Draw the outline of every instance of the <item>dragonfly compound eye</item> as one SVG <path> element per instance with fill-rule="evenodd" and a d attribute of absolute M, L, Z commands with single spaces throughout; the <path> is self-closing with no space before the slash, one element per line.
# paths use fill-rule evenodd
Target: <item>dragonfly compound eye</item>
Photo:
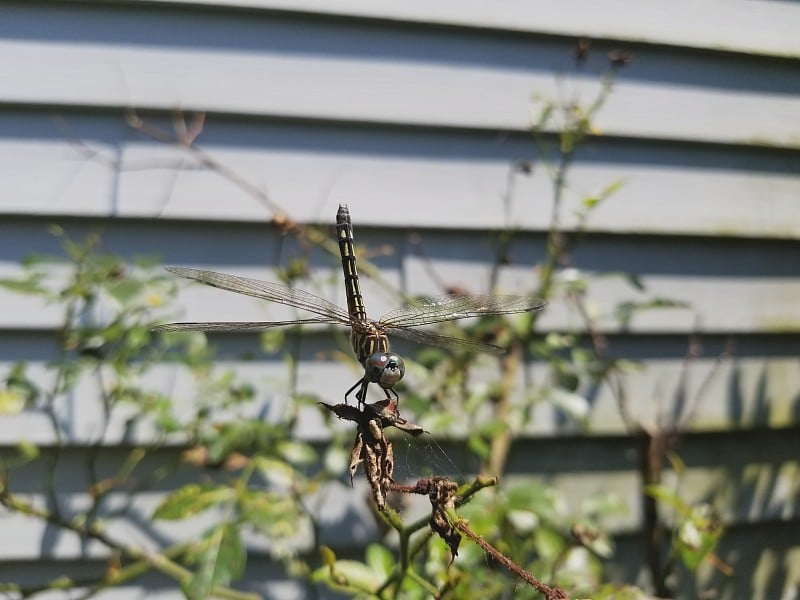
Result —
<path fill-rule="evenodd" d="M 395 384 L 401 380 L 405 372 L 404 361 L 398 355 L 378 352 L 371 355 L 367 360 L 365 364 L 367 378 L 373 383 L 378 383 L 383 389 L 391 389 Z"/>

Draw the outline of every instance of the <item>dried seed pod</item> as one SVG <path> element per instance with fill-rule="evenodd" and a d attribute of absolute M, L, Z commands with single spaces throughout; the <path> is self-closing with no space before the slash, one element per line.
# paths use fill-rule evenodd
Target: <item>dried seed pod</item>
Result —
<path fill-rule="evenodd" d="M 363 436 L 360 431 L 357 432 L 353 448 L 351 452 L 351 458 L 349 468 L 351 486 L 353 486 L 355 475 L 357 471 L 358 465 L 362 463 Z"/>
<path fill-rule="evenodd" d="M 429 523 L 433 531 L 437 533 L 447 544 L 451 551 L 451 563 L 455 557 L 462 537 L 448 519 L 447 510 L 455 508 L 455 493 L 458 487 L 456 483 L 446 478 L 440 477 L 435 477 L 429 480 L 429 490 L 428 494 L 432 507 Z"/>
<path fill-rule="evenodd" d="M 420 427 L 409 423 L 399 415 L 396 402 L 390 399 L 366 405 L 361 410 L 346 404 L 331 405 L 320 403 L 336 414 L 339 418 L 356 422 L 358 427 L 350 458 L 349 472 L 352 486 L 359 465 L 363 466 L 366 477 L 372 491 L 373 498 L 379 510 L 384 510 L 388 492 L 395 486 L 393 477 L 394 469 L 393 447 L 391 442 L 386 438 L 383 431 L 385 427 L 394 426 L 412 435 L 419 435 L 425 431 Z"/>

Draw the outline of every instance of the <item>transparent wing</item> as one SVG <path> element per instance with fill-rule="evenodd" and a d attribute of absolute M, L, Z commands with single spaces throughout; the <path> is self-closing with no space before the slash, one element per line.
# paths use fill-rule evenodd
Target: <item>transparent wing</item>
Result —
<path fill-rule="evenodd" d="M 481 342 L 464 338 L 456 338 L 442 335 L 422 330 L 408 329 L 403 328 L 399 329 L 392 329 L 391 333 L 393 337 L 401 337 L 422 345 L 432 345 L 447 349 L 457 349 L 497 355 L 502 355 L 506 353 L 506 349 L 496 345 Z"/>
<path fill-rule="evenodd" d="M 219 331 L 262 331 L 275 327 L 305 324 L 340 324 L 340 319 L 313 318 L 311 319 L 305 319 L 271 322 L 191 322 L 173 323 L 158 325 L 151 330 L 157 332 L 198 331 L 208 332 Z"/>
<path fill-rule="evenodd" d="M 391 328 L 404 328 L 473 317 L 508 314 L 536 311 L 543 308 L 547 302 L 540 299 L 526 296 L 498 295 L 443 295 L 424 299 L 402 306 L 390 312 L 380 319 L 380 322 Z"/>
<path fill-rule="evenodd" d="M 304 310 L 322 317 L 321 321 L 313 320 L 309 322 L 338 323 L 347 325 L 351 322 L 347 311 L 328 301 L 312 293 L 277 283 L 241 277 L 223 273 L 184 267 L 167 266 L 168 271 L 185 278 L 195 280 L 207 285 Z M 269 326 L 277 326 L 281 324 L 292 324 L 297 322 L 287 321 L 283 323 L 278 323 Z"/>

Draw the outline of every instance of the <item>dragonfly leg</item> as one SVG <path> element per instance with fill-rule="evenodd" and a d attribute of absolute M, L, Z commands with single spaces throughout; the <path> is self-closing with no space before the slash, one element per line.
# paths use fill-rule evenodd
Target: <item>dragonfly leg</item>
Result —
<path fill-rule="evenodd" d="M 366 395 L 370 381 L 367 377 L 363 377 L 350 387 L 345 394 L 345 404 L 349 404 L 348 398 L 352 392 L 356 390 L 355 397 L 359 407 L 363 407 L 366 403 Z M 393 388 L 383 388 L 387 398 L 396 405 L 399 401 L 399 396 Z"/>
<path fill-rule="evenodd" d="M 392 388 L 383 388 L 385 392 L 387 399 L 396 401 L 395 402 L 395 404 L 399 403 L 399 396 L 396 391 Z"/>
<path fill-rule="evenodd" d="M 362 377 L 352 387 L 348 389 L 344 396 L 345 404 L 348 404 L 348 398 L 351 393 L 358 388 L 360 388 L 355 395 L 359 406 L 363 405 L 366 393 L 366 389 L 369 383 L 366 378 Z"/>
<path fill-rule="evenodd" d="M 368 388 L 370 382 L 365 376 L 360 382 L 361 386 L 358 392 L 356 392 L 356 399 L 358 400 L 359 406 L 363 408 L 366 403 L 366 396 Z"/>

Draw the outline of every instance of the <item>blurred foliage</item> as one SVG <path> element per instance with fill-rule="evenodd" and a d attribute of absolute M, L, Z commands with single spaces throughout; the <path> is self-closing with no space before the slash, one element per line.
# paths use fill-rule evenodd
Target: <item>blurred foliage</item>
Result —
<path fill-rule="evenodd" d="M 25 261 L 19 278 L 0 280 L 0 286 L 58 308 L 63 316 L 57 331 L 58 353 L 43 373 L 33 373 L 24 361 L 11 366 L 0 389 L 0 406 L 6 415 L 44 414 L 52 429 L 54 446 L 41 448 L 22 441 L 15 454 L 3 456 L 0 501 L 9 509 L 40 518 L 89 539 L 101 540 L 123 563 L 95 582 L 73 583 L 74 587 L 98 589 L 121 584 L 151 568 L 173 577 L 189 597 L 254 597 L 225 587 L 243 574 L 247 554 L 242 535 L 249 530 L 271 541 L 274 558 L 287 564 L 297 555 L 294 540 L 312 528 L 302 499 L 315 491 L 326 474 L 310 476 L 307 467 L 319 459 L 313 446 L 292 438 L 293 416 L 267 423 L 259 416 L 245 416 L 255 396 L 252 386 L 213 366 L 214 354 L 203 334 L 152 335 L 151 329 L 163 320 L 178 291 L 171 276 L 166 276 L 152 258 L 128 262 L 104 250 L 98 234 L 78 243 L 72 240 L 57 226 L 52 231 L 61 239 L 65 257 L 36 256 Z M 180 474 L 185 477 L 188 468 L 194 481 L 175 490 L 163 500 L 152 515 L 155 520 L 181 520 L 209 511 L 219 519 L 192 543 L 145 550 L 104 534 L 108 526 L 133 514 L 108 514 L 103 506 L 110 493 L 133 495 Z M 66 450 L 73 444 L 89 445 L 87 471 L 90 506 L 82 510 L 66 509 L 55 479 Z M 15 472 L 35 460 L 43 461 L 46 474 L 41 491 L 47 498 L 47 511 L 15 494 Z M 132 448 L 115 472 L 104 473 L 103 448 L 121 444 Z M 154 468 L 149 456 L 167 447 L 185 448 L 179 461 Z M 74 438 L 74 415 L 102 423 L 100 428 Z M 166 392 L 167 372 L 193 399 L 183 404 Z M 2 589 L 26 595 L 41 589 L 7 582 Z M 99 397 L 88 399 L 86 390 L 92 390 Z"/>
<path fill-rule="evenodd" d="M 376 516 L 386 534 L 365 548 L 363 559 L 342 558 L 319 541 L 320 525 L 311 507 L 329 483 L 346 479 L 350 432 L 332 431 L 325 442 L 313 445 L 293 438 L 300 408 L 320 400 L 291 392 L 290 409 L 269 419 L 248 409 L 257 401 L 254 386 L 214 366 L 214 352 L 203 334 L 175 333 L 153 336 L 152 327 L 168 319 L 177 291 L 173 278 L 160 271 L 154 258 L 127 262 L 103 249 L 99 235 L 76 243 L 55 226 L 65 253 L 60 257 L 32 257 L 23 264 L 20 277 L 0 280 L 0 286 L 59 308 L 62 316 L 57 332 L 58 352 L 45 373 L 35 373 L 22 361 L 9 369 L 0 388 L 0 412 L 13 418 L 28 414 L 43 414 L 52 428 L 54 443 L 45 449 L 26 442 L 3 458 L 1 504 L 105 545 L 111 556 L 106 574 L 92 581 L 63 580 L 40 587 L 8 582 L 1 589 L 24 596 L 55 588 L 79 588 L 92 594 L 155 570 L 173 579 L 187 597 L 256 598 L 256 594 L 235 589 L 245 571 L 251 538 L 291 575 L 354 597 L 451 598 L 534 598 L 541 594 L 510 575 L 475 543 L 464 542 L 455 560 L 424 519 L 405 524 L 393 509 Z M 540 149 L 535 161 L 527 158 L 511 166 L 507 203 L 512 200 L 514 180 L 542 170 L 552 181 L 553 207 L 545 253 L 529 265 L 539 277 L 531 293 L 547 300 L 562 299 L 583 318 L 573 330 L 541 336 L 536 329 L 540 313 L 479 319 L 457 330 L 461 334 L 509 347 L 509 354 L 496 361 L 466 353 L 447 354 L 435 349 L 422 349 L 408 366 L 407 383 L 401 388 L 402 410 L 436 435 L 462 441 L 469 472 L 503 477 L 513 441 L 530 430 L 538 407 L 549 403 L 576 433 L 591 424 L 587 390 L 641 368 L 632 360 L 610 356 L 594 326 L 598 317 L 587 300 L 597 279 L 611 276 L 626 282 L 635 298 L 604 313 L 625 328 L 640 310 L 686 306 L 671 298 L 649 297 L 636 273 L 587 273 L 571 262 L 569 251 L 594 211 L 625 183 L 613 182 L 579 201 L 572 230 L 565 231 L 563 198 L 574 153 L 587 138 L 598 134 L 591 123 L 612 90 L 614 70 L 588 106 L 538 98 L 538 118 L 533 131 Z M 647 594 L 634 586 L 611 585 L 604 580 L 604 562 L 613 556 L 614 544 L 604 528 L 628 508 L 611 492 L 570 501 L 556 488 L 529 477 L 474 491 L 457 513 L 484 540 L 536 578 L 562 588 L 572 597 L 643 599 Z M 213 523 L 186 541 L 145 548 L 108 534 L 108 526 L 127 515 L 107 512 L 104 502 L 110 493 L 133 495 L 179 477 L 185 483 L 164 497 L 151 516 L 155 520 Z M 656 482 L 642 491 L 675 514 L 670 525 L 672 554 L 692 572 L 712 555 L 722 529 L 705 507 L 684 505 L 679 493 Z M 87 508 L 64 508 L 55 478 L 65 450 L 74 443 L 89 445 L 86 474 L 91 502 Z M 76 443 L 70 405 L 88 389 L 97 390 L 96 405 L 103 427 Z M 48 503 L 44 509 L 15 492 L 15 472 L 40 460 L 47 474 L 41 484 Z M 511 227 L 496 235 L 492 282 L 496 282 L 517 232 Z M 287 332 L 275 330 L 263 335 L 263 350 L 284 350 L 287 370 L 296 370 Z M 546 368 L 547 378 L 516 390 L 517 374 L 533 358 Z M 291 285 L 309 275 L 307 261 L 294 257 L 278 277 Z M 102 472 L 103 447 L 131 448 L 113 473 Z M 180 459 L 170 463 L 155 459 L 164 448 L 181 448 Z M 164 391 L 169 381 L 191 402 L 183 402 Z M 622 417 L 632 434 L 638 433 L 620 401 Z M 650 576 L 665 579 L 668 570 Z"/>

